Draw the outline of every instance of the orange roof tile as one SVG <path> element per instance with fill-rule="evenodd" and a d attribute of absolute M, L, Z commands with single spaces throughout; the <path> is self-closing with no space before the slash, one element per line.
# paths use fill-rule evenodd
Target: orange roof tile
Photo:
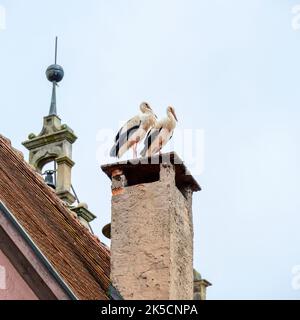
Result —
<path fill-rule="evenodd" d="M 57 196 L 54 191 L 45 184 L 41 176 L 36 173 L 24 160 L 20 152 L 12 148 L 9 140 L 0 135 L 0 200 L 12 213 L 53 266 L 79 299 L 88 300 L 108 299 L 107 293 L 110 283 L 110 252 L 104 245 L 74 218 L 69 210 Z"/>

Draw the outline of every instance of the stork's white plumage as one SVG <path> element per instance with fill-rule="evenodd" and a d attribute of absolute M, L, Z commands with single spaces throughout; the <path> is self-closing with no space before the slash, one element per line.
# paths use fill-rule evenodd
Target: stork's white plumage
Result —
<path fill-rule="evenodd" d="M 146 135 L 150 128 L 154 126 L 156 122 L 156 117 L 152 109 L 147 102 L 143 102 L 140 106 L 141 114 L 138 115 L 129 120 L 119 131 L 115 138 L 115 143 L 110 152 L 110 156 L 120 158 L 128 150 L 133 146 L 133 155 L 135 159 L 137 156 L 137 150 L 136 152 L 137 145 Z"/>
<path fill-rule="evenodd" d="M 167 109 L 167 117 L 161 120 L 156 122 L 156 124 L 154 128 L 150 130 L 144 142 L 144 149 L 140 152 L 141 156 L 146 156 L 148 157 L 153 155 L 158 152 L 160 152 L 162 148 L 166 145 L 168 141 L 172 138 L 174 130 L 176 126 L 177 118 L 174 108 L 169 106 Z"/>

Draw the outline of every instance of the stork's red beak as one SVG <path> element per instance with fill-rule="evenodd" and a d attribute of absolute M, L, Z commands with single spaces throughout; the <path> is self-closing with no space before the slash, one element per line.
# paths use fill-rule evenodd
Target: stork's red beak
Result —
<path fill-rule="evenodd" d="M 156 118 L 157 120 L 157 115 L 155 114 L 153 110 L 147 102 L 146 104 L 147 108 L 152 111 L 154 115 Z"/>
<path fill-rule="evenodd" d="M 176 121 L 178 122 L 178 120 L 174 110 L 172 108 L 171 111 Z"/>

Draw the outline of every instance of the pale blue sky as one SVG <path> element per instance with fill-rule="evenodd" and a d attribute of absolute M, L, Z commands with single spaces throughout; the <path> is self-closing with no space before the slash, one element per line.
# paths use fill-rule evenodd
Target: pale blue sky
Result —
<path fill-rule="evenodd" d="M 6 30 L 0 32 L 0 132 L 11 139 L 14 146 L 27 153 L 21 145 L 30 132 L 40 133 L 42 117 L 47 114 L 50 102 L 51 86 L 45 77 L 45 68 L 53 62 L 53 46 L 55 34 L 59 36 L 59 63 L 65 68 L 65 77 L 58 90 L 58 110 L 62 120 L 74 129 L 79 138 L 74 147 L 74 159 L 73 182 L 80 197 L 99 218 L 92 226 L 102 240 L 101 229 L 110 219 L 110 182 L 101 171 L 96 157 L 98 145 L 96 139 L 98 131 L 104 128 L 117 129 L 119 122 L 135 114 L 140 102 L 146 100 L 162 115 L 167 104 L 175 105 L 182 129 L 203 129 L 205 145 L 204 151 L 205 165 L 203 174 L 195 176 L 204 189 L 194 196 L 195 251 L 195 266 L 213 285 L 208 291 L 208 299 L 223 299 L 300 298 L 300 292 L 292 288 L 292 266 L 300 264 L 300 198 L 299 194 L 300 166 L 299 138 L 300 70 L 300 31 L 292 29 L 292 7 L 300 1 L 266 0 L 201 0 L 80 0 L 74 1 L 0 0 L 0 4 L 6 8 Z"/>

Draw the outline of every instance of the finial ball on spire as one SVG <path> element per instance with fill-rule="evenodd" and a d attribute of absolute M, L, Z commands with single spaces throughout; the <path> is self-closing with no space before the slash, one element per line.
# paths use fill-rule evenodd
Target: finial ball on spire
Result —
<path fill-rule="evenodd" d="M 64 75 L 64 71 L 62 67 L 61 66 L 57 64 L 52 64 L 54 65 L 51 65 L 47 68 L 46 73 L 47 79 L 52 82 L 59 82 L 63 79 Z"/>

